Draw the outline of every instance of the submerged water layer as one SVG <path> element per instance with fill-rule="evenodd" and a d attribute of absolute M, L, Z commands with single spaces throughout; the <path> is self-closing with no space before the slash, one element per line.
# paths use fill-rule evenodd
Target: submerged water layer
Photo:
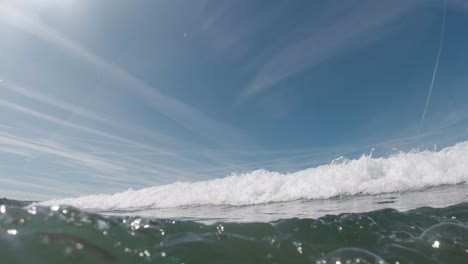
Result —
<path fill-rule="evenodd" d="M 0 206 L 0 255 L 3 263 L 192 263 L 468 263 L 468 202 L 444 208 L 421 208 L 405 212 L 400 212 L 393 209 L 386 209 L 363 213 L 330 215 L 314 219 L 305 219 L 293 218 L 264 223 L 229 223 L 219 222 L 208 225 L 199 222 L 163 219 L 157 219 L 123 216 L 104 216 L 69 207 L 19 207 L 7 204 Z"/>

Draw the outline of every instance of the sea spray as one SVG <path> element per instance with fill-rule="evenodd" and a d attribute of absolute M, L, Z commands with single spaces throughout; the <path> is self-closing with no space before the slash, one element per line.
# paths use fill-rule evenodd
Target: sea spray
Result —
<path fill-rule="evenodd" d="M 172 184 L 122 192 L 113 194 L 103 194 L 47 201 L 39 204 L 44 205 L 69 205 L 81 208 L 101 210 L 113 210 L 137 208 L 164 208 L 182 206 L 205 205 L 231 205 L 238 206 L 306 199 L 324 199 L 334 197 L 362 194 L 367 195 L 396 192 L 413 191 L 435 186 L 463 183 L 468 180 L 468 142 L 463 142 L 437 151 L 415 151 L 404 153 L 400 153 L 386 157 L 375 158 L 370 155 L 364 155 L 358 159 L 335 161 L 329 164 L 285 174 L 264 170 L 258 170 L 242 174 L 234 174 L 228 177 L 199 182 L 177 182 Z"/>

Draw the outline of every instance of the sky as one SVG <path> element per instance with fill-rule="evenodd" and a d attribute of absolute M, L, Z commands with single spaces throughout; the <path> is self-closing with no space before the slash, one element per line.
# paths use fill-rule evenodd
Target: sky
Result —
<path fill-rule="evenodd" d="M 398 151 L 431 148 L 438 149 L 468 140 L 468 1 L 464 0 L 362 0 L 272 1 L 250 0 L 142 0 L 138 1 L 110 0 L 0 0 L 0 196 L 16 199 L 42 200 L 100 193 L 110 193 L 184 181 L 201 181 L 259 169 L 290 172 L 325 164 L 340 156 L 355 158 L 374 150 L 373 155 L 387 156 Z"/>

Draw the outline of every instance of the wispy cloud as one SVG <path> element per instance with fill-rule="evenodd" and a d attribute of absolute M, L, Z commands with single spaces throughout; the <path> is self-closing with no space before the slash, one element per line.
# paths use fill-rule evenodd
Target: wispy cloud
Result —
<path fill-rule="evenodd" d="M 85 154 L 64 148 L 59 148 L 55 146 L 51 146 L 40 144 L 35 143 L 30 140 L 24 138 L 20 138 L 6 133 L 0 132 L 0 146 L 5 146 L 8 148 L 14 148 L 26 153 L 36 153 L 50 155 L 61 158 L 63 158 L 77 162 L 83 166 L 108 173 L 123 172 L 126 170 L 125 167 L 121 166 L 110 161 L 104 160 L 98 157 Z"/>
<path fill-rule="evenodd" d="M 172 152 L 162 152 L 150 145 L 143 144 L 114 134 L 76 123 L 21 105 L 0 98 L 0 106 L 35 118 L 39 120 L 44 121 L 98 137 L 92 138 L 63 135 L 63 139 L 81 147 L 80 150 L 64 146 L 48 138 L 12 138 L 12 134 L 0 133 L 4 137 L 0 144 L 0 153 L 7 153 L 29 157 L 44 157 L 44 155 L 52 156 L 59 159 L 52 162 L 68 167 L 79 169 L 83 167 L 94 170 L 90 175 L 105 181 L 115 179 L 119 175 L 118 179 L 127 179 L 133 182 L 144 183 L 152 185 L 162 182 L 169 182 L 182 177 L 186 179 L 205 179 L 213 175 L 201 174 L 204 168 L 211 168 L 209 164 L 204 162 L 202 155 L 190 156 L 185 154 L 190 154 L 192 150 L 187 150 L 188 153 Z M 219 166 L 225 166 L 226 159 L 217 155 L 209 157 Z M 105 177 L 99 176 L 98 172 L 110 175 Z M 117 166 L 118 169 L 111 170 L 112 166 Z M 157 180 L 148 180 L 152 177 L 157 177 Z M 5 138 L 6 134 L 10 137 Z"/>
<path fill-rule="evenodd" d="M 119 164 L 129 176 L 120 176 L 124 178 L 132 177 L 134 182 L 145 183 L 152 186 L 158 182 L 168 182 L 183 176 L 186 179 L 206 179 L 214 174 L 200 174 L 207 168 L 215 168 L 205 161 L 210 160 L 222 168 L 226 169 L 226 162 L 230 159 L 213 154 L 206 158 L 201 154 L 194 154 L 193 151 L 201 151 L 188 149 L 183 153 L 162 149 L 145 144 L 102 130 L 73 122 L 68 119 L 62 119 L 48 113 L 43 112 L 0 98 L 0 106 L 35 118 L 53 124 L 77 131 L 96 136 L 92 138 L 73 136 L 68 133 L 62 134 L 59 138 L 68 142 L 75 142 L 71 145 L 81 146 L 79 151 L 69 146 L 66 150 L 56 153 L 55 157 L 65 157 L 73 161 L 77 153 L 100 161 L 104 155 L 108 163 Z M 97 120 L 103 119 L 102 117 L 94 116 L 92 112 L 85 112 L 85 110 L 55 99 L 46 96 L 17 85 L 13 85 L 9 82 L 4 82 L 3 87 L 24 96 L 69 112 L 76 110 L 77 114 Z M 36 145 L 46 146 L 50 149 L 65 149 L 62 145 L 55 142 L 50 138 L 36 138 L 30 141 Z M 20 151 L 16 149 L 15 154 L 26 156 L 36 156 L 51 155 L 50 151 L 43 151 L 39 152 L 37 147 L 30 147 Z M 55 162 L 65 166 L 80 169 L 84 162 L 65 162 L 60 160 Z M 157 181 L 149 181 L 147 177 L 157 177 Z M 5 149 L 4 153 L 11 153 L 10 149 Z M 93 172 L 94 177 L 99 178 L 97 173 Z M 103 169 L 93 168 L 97 171 L 103 171 Z M 116 176 L 114 171 L 112 178 Z M 108 180 L 106 177 L 100 180 Z M 23 137 L 23 141 L 28 139 Z M 102 120 L 103 123 L 109 122 Z"/>
<path fill-rule="evenodd" d="M 376 35 L 383 27 L 396 20 L 421 2 L 419 1 L 359 1 L 359 4 L 350 7 L 348 11 L 342 17 L 338 17 L 333 23 L 320 29 L 305 35 L 299 40 L 291 42 L 283 48 L 275 51 L 259 70 L 251 82 L 242 92 L 240 96 L 240 100 L 244 100 L 272 88 L 276 85 L 294 75 L 303 71 L 308 68 L 318 65 L 333 58 L 362 46 L 370 36 Z M 374 41 L 379 38 L 373 37 Z"/>
<path fill-rule="evenodd" d="M 287 2 L 274 2 L 269 3 L 269 7 L 256 10 L 256 12 L 245 14 L 244 10 L 245 6 L 252 5 L 251 1 L 211 1 L 199 15 L 200 24 L 199 29 L 202 34 L 207 37 L 212 51 L 215 55 L 224 59 L 238 61 L 247 55 L 252 51 L 251 39 L 257 34 L 279 19 L 284 9 L 291 5 Z M 239 20 L 239 12 L 241 12 L 245 19 Z"/>
<path fill-rule="evenodd" d="M 113 127 L 113 129 L 125 130 L 135 134 L 143 136 L 167 144 L 184 144 L 185 146 L 190 143 L 185 142 L 181 139 L 176 139 L 168 135 L 153 130 L 151 131 L 142 127 L 133 125 L 121 120 L 116 120 L 112 117 L 97 113 L 94 111 L 57 99 L 43 93 L 38 92 L 37 89 L 28 88 L 3 78 L 3 82 L 0 85 L 0 89 L 6 89 L 20 95 L 59 109 L 68 113 L 106 125 Z M 157 148 L 161 153 L 163 149 L 161 146 Z"/>
<path fill-rule="evenodd" d="M 0 132 L 0 154 L 10 154 L 23 156 L 27 160 L 32 158 L 41 160 L 47 163 L 47 170 L 43 172 L 37 168 L 28 173 L 38 176 L 45 175 L 49 177 L 56 177 L 58 183 L 63 182 L 59 178 L 63 176 L 77 175 L 81 174 L 85 177 L 80 177 L 81 181 L 94 179 L 93 181 L 101 182 L 103 192 L 106 186 L 113 186 L 117 183 L 127 183 L 121 185 L 122 190 L 128 188 L 131 182 L 133 186 L 137 183 L 141 184 L 152 185 L 158 182 L 164 181 L 164 177 L 158 179 L 158 181 L 151 181 L 141 176 L 151 175 L 158 176 L 170 173 L 160 169 L 152 169 L 158 168 L 157 164 L 143 161 L 136 158 L 130 158 L 124 153 L 115 153 L 109 157 L 102 155 L 74 149 L 56 142 L 49 143 L 45 143 L 38 139 L 31 137 L 26 138 L 13 135 L 8 133 Z M 179 170 L 175 169 L 169 172 L 175 174 L 185 172 L 183 168 Z M 73 179 L 67 176 L 65 181 L 69 182 Z M 77 185 L 72 188 L 68 187 L 69 190 L 77 190 Z M 20 171 L 25 168 L 15 168 L 15 171 Z M 141 167 L 142 163 L 146 166 Z M 62 168 L 69 168 L 65 170 Z"/>
<path fill-rule="evenodd" d="M 157 148 L 125 138 L 93 128 L 81 125 L 49 115 L 45 113 L 35 110 L 0 98 L 0 106 L 32 116 L 52 123 L 71 128 L 76 129 L 89 133 L 93 134 L 124 143 L 137 146 L 146 149 L 154 151 L 161 154 L 173 155 L 174 154 L 164 152 L 160 152 Z"/>
<path fill-rule="evenodd" d="M 113 120 L 109 117 L 104 117 L 100 116 L 95 113 L 81 107 L 73 105 L 40 93 L 36 91 L 17 84 L 3 78 L 3 82 L 0 83 L 0 89 L 6 89 L 31 99 L 47 104 L 68 112 L 96 121 L 114 126 L 121 126 L 121 123 Z"/>
<path fill-rule="evenodd" d="M 28 157 L 29 158 L 34 157 L 34 155 L 32 153 L 15 148 L 11 147 L 1 146 L 0 144 L 0 153 L 7 153 L 14 154 L 20 156 Z"/>
<path fill-rule="evenodd" d="M 156 175 L 164 180 L 164 178 L 178 177 L 178 175 L 186 175 L 192 178 L 199 178 L 196 172 L 190 171 L 193 168 L 210 167 L 210 165 L 199 160 L 202 156 L 198 155 L 191 158 L 189 154 L 194 151 L 200 151 L 200 149 L 187 149 L 188 144 L 181 141 L 175 143 L 175 139 L 167 140 L 168 146 L 163 148 L 149 144 L 145 144 L 113 133 L 80 124 L 67 119 L 62 119 L 48 113 L 43 112 L 0 98 L 0 106 L 38 119 L 44 121 L 78 131 L 97 136 L 98 138 L 77 137 L 66 134 L 60 136 L 68 141 L 79 142 L 83 142 L 80 145 L 95 149 L 94 153 L 90 152 L 85 152 L 95 154 L 104 155 L 114 160 L 118 157 L 121 162 L 123 157 L 127 164 L 134 164 L 128 168 L 135 174 L 139 172 Z M 0 87 L 6 89 L 48 105 L 57 107 L 65 111 L 72 113 L 113 126 L 118 126 L 120 129 L 114 129 L 113 132 L 131 129 L 132 135 L 138 135 L 142 133 L 146 136 L 154 136 L 144 129 L 138 127 L 124 126 L 116 121 L 99 116 L 92 112 L 36 92 L 8 81 L 3 83 Z M 222 158 L 218 155 L 213 155 L 207 158 L 219 166 L 226 166 L 228 159 Z M 168 159 L 162 159 L 162 155 L 178 161 L 177 167 L 171 167 L 163 164 Z M 48 145 L 55 144 L 50 137 L 39 141 Z M 159 141 L 168 139 L 166 137 L 160 137 L 156 134 Z M 117 147 L 120 151 L 110 150 L 111 147 Z M 181 152 L 181 145 L 185 145 L 186 149 Z M 153 161 L 147 161 L 150 157 Z"/>
<path fill-rule="evenodd" d="M 196 133 L 200 136 L 205 137 L 222 145 L 236 145 L 248 141 L 248 137 L 239 130 L 233 127 L 228 126 L 216 120 L 211 119 L 199 110 L 192 107 L 173 97 L 163 94 L 155 88 L 149 85 L 129 72 L 115 64 L 82 47 L 38 19 L 34 19 L 31 15 L 26 14 L 13 6 L 5 3 L 0 3 L 0 20 L 23 31 L 33 35 L 68 52 L 71 55 L 99 69 L 102 73 L 106 73 L 118 80 L 133 92 L 139 94 L 153 107 L 161 113 L 165 115 L 189 130 Z"/>

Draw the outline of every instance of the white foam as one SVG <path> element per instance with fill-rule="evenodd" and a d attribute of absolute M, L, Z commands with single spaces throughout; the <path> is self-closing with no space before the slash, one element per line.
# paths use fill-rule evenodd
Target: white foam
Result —
<path fill-rule="evenodd" d="M 364 155 L 360 158 L 355 160 L 341 160 L 330 164 L 286 174 L 262 170 L 257 170 L 249 173 L 233 175 L 223 178 L 200 182 L 181 182 L 137 190 L 131 190 L 110 195 L 103 194 L 47 201 L 42 205 L 53 205 L 58 204 L 69 205 L 81 208 L 103 210 L 138 208 L 162 208 L 195 205 L 248 205 L 304 199 L 322 199 L 343 195 L 374 194 L 417 190 L 438 185 L 463 183 L 468 181 L 468 141 L 435 152 L 431 151 L 422 151 L 396 154 L 385 158 L 374 158 Z"/>

